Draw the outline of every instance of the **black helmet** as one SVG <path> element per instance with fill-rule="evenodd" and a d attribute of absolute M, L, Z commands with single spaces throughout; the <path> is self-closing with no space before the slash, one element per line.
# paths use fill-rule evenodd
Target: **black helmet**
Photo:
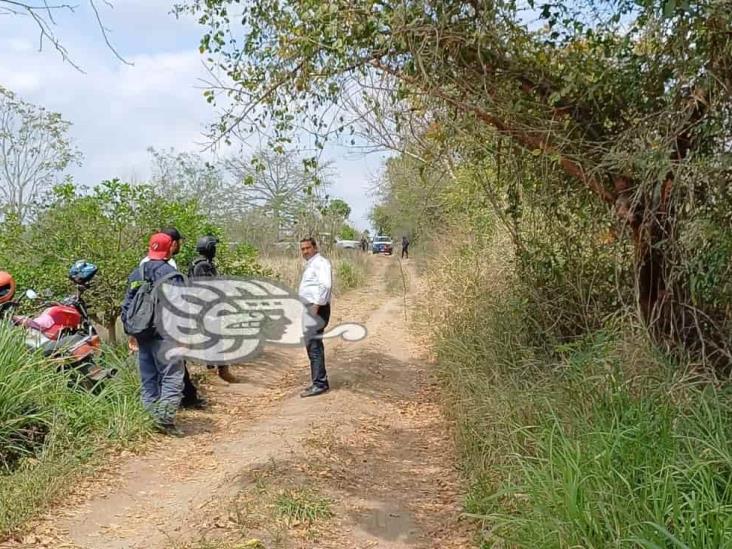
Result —
<path fill-rule="evenodd" d="M 219 241 L 216 237 L 208 235 L 210 236 L 204 236 L 198 239 L 196 246 L 197 252 L 204 256 L 211 258 L 215 255 L 216 251 L 216 246 Z"/>

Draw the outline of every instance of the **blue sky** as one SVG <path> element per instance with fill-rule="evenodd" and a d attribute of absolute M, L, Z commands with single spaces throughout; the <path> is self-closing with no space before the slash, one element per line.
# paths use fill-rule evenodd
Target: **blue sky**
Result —
<path fill-rule="evenodd" d="M 91 10 L 85 3 L 81 3 L 75 14 L 58 14 L 56 31 L 73 59 L 86 73 L 81 73 L 67 63 L 48 45 L 39 53 L 37 28 L 29 18 L 0 15 L 0 84 L 16 92 L 24 99 L 59 112 L 73 124 L 72 133 L 75 143 L 84 155 L 83 166 L 70 170 L 76 181 L 89 186 L 113 177 L 141 181 L 149 176 L 150 162 L 147 147 L 172 148 L 182 151 L 201 151 L 205 143 L 202 132 L 215 116 L 214 110 L 202 99 L 202 87 L 206 74 L 197 47 L 202 30 L 193 19 L 176 19 L 170 12 L 172 0 L 115 0 L 112 8 L 98 1 L 101 14 L 116 48 L 133 66 L 122 64 L 106 47 Z M 336 173 L 329 195 L 345 199 L 353 209 L 351 220 L 361 229 L 369 227 L 367 216 L 373 202 L 371 190 L 384 155 L 363 155 L 347 148 L 332 144 L 326 146 L 325 157 L 334 161 Z"/>

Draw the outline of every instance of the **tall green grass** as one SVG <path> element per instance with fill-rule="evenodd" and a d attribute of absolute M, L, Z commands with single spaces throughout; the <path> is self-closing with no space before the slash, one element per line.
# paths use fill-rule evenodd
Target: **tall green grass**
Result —
<path fill-rule="evenodd" d="M 72 377 L 58 372 L 53 362 L 26 350 L 21 332 L 0 323 L 0 537 L 19 527 L 27 520 L 40 512 L 66 489 L 80 475 L 93 469 L 87 467 L 103 456 L 105 449 L 138 441 L 149 432 L 149 419 L 140 404 L 137 376 L 125 353 L 107 349 L 103 357 L 107 364 L 118 369 L 119 375 L 95 394 L 74 386 Z"/>
<path fill-rule="evenodd" d="M 479 522 L 481 547 L 565 548 L 569 547 L 732 548 L 732 395 L 728 386 L 720 387 L 692 372 L 691 367 L 660 355 L 627 318 L 606 321 L 604 329 L 589 333 L 570 344 L 556 345 L 547 352 L 547 342 L 535 342 L 527 301 L 521 298 L 510 272 L 489 263 L 497 258 L 485 256 L 454 259 L 444 258 L 431 269 L 431 297 L 452 305 L 448 310 L 429 313 L 434 324 L 439 373 L 446 390 L 446 408 L 454 418 L 463 474 L 469 488 L 465 503 L 467 513 Z M 462 280 L 462 285 L 446 284 L 447 280 Z"/>

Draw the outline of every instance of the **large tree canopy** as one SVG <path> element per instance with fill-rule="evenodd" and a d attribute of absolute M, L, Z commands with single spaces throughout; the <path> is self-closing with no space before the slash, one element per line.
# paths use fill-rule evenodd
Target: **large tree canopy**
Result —
<path fill-rule="evenodd" d="M 719 0 L 691 4 L 671 1 L 627 0 L 544 3 L 535 13 L 544 25 L 533 33 L 524 22 L 532 18 L 531 0 L 521 9 L 514 0 L 480 1 L 393 2 L 381 0 L 327 2 L 263 0 L 245 2 L 218 0 L 192 3 L 202 22 L 211 26 L 201 43 L 201 49 L 215 55 L 215 62 L 232 84 L 224 89 L 237 101 L 217 129 L 222 132 L 245 123 L 266 123 L 283 133 L 305 117 L 324 133 L 333 120 L 319 116 L 328 105 L 341 103 L 353 77 L 364 76 L 375 70 L 395 76 L 400 84 L 395 99 L 409 94 L 439 99 L 452 110 L 489 125 L 528 148 L 552 156 L 570 174 L 585 183 L 603 200 L 613 203 L 643 171 L 642 155 L 627 155 L 642 143 L 669 165 L 685 155 L 694 138 L 702 137 L 698 122 L 707 113 L 704 138 L 714 134 L 726 113 L 712 107 L 728 104 L 731 75 L 730 3 Z"/>
<path fill-rule="evenodd" d="M 634 242 L 639 304 L 646 321 L 658 319 L 671 294 L 666 276 L 668 252 L 665 248 L 675 235 L 672 220 L 681 210 L 680 201 L 721 193 L 729 166 L 732 65 L 732 5 L 725 0 L 581 0 L 546 2 L 502 0 L 395 2 L 388 0 L 285 1 L 277 0 L 193 0 L 181 9 L 193 10 L 208 29 L 201 42 L 201 51 L 208 53 L 215 69 L 222 74 L 219 87 L 206 92 L 211 102 L 224 93 L 228 107 L 213 131 L 218 134 L 264 127 L 274 132 L 274 140 L 284 139 L 301 124 L 323 136 L 340 132 L 348 122 L 332 106 L 365 105 L 374 115 L 391 109 L 397 129 L 416 115 L 429 122 L 428 131 L 444 141 L 471 143 L 467 150 L 452 150 L 459 157 L 469 154 L 490 155 L 505 139 L 545 160 L 545 169 L 564 172 L 564 179 L 550 178 L 554 184 L 590 193 L 601 203 L 612 207 L 621 223 L 631 230 Z"/>

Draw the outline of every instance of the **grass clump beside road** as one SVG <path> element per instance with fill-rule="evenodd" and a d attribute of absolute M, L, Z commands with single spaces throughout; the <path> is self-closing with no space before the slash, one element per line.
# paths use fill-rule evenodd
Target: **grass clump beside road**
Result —
<path fill-rule="evenodd" d="M 336 295 L 340 295 L 347 291 L 360 287 L 365 281 L 368 271 L 367 256 L 357 252 L 352 252 L 354 253 L 339 257 L 334 262 L 334 275 L 335 291 Z"/>
<path fill-rule="evenodd" d="M 300 489 L 286 489 L 279 494 L 275 501 L 275 506 L 278 516 L 289 522 L 313 523 L 320 520 L 325 520 L 333 517 L 330 500 L 311 491 Z"/>
<path fill-rule="evenodd" d="M 433 330 L 440 377 L 446 389 L 446 408 L 455 422 L 463 472 L 470 489 L 465 502 L 467 512 L 480 522 L 482 547 L 573 547 L 718 548 L 732 545 L 732 392 L 719 389 L 708 379 L 692 375 L 692 365 L 672 360 L 654 348 L 628 318 L 606 320 L 605 325 L 567 343 L 539 342 L 531 330 L 531 313 L 515 279 L 503 262 L 489 263 L 502 255 L 479 250 L 464 261 L 443 257 L 428 274 L 430 299 L 452 304 L 448 309 L 424 308 Z M 461 285 L 447 284 L 448 280 L 463 280 Z"/>
<path fill-rule="evenodd" d="M 250 548 L 261 549 L 265 547 L 273 549 L 305 546 L 319 547 L 323 545 L 334 546 L 330 537 L 335 531 L 333 520 L 337 520 L 331 499 L 321 494 L 307 481 L 290 477 L 287 471 L 281 468 L 273 461 L 261 468 L 247 474 L 244 489 L 225 502 L 218 501 L 210 508 L 218 529 L 193 542 L 175 545 L 175 549 L 237 549 Z"/>
<path fill-rule="evenodd" d="M 127 366 L 125 352 L 117 354 L 111 350 L 104 355 L 108 366 L 117 367 L 119 375 L 96 394 L 71 386 L 68 375 L 57 373 L 55 365 L 38 354 L 27 351 L 21 331 L 0 323 L 0 539 L 11 533 L 43 510 L 84 474 L 93 470 L 89 466 L 102 457 L 105 449 L 140 441 L 149 431 L 149 421 L 139 402 L 138 385 L 135 369 Z"/>

